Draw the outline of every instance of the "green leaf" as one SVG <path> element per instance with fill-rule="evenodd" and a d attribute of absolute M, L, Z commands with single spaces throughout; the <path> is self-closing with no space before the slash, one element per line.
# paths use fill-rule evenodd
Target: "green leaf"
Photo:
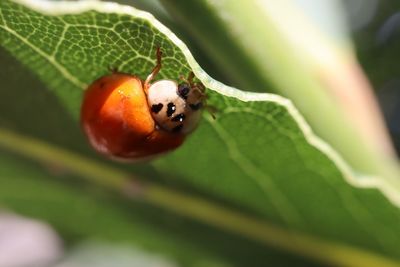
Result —
<path fill-rule="evenodd" d="M 244 92 L 224 85 L 210 78 L 197 64 L 186 47 L 176 36 L 147 13 L 116 4 L 90 1 L 75 2 L 15 1 L 0 1 L 0 45 L 9 52 L 0 51 L 0 58 L 5 68 L 0 74 L 2 82 L 0 113 L 0 146 L 1 150 L 0 197 L 2 204 L 19 212 L 49 221 L 67 240 L 74 242 L 90 237 L 137 243 L 147 249 L 163 252 L 184 266 L 239 266 L 268 264 L 306 266 L 316 263 L 344 266 L 400 266 L 399 186 L 388 186 L 385 180 L 368 177 L 358 179 L 336 152 L 313 134 L 309 127 L 290 101 L 275 95 Z M 192 71 L 207 86 L 210 104 L 218 108 L 216 121 L 205 113 L 201 125 L 178 150 L 151 163 L 131 165 L 110 162 L 97 155 L 90 149 L 79 128 L 79 110 L 83 89 L 96 78 L 107 73 L 110 66 L 116 66 L 123 72 L 134 73 L 143 79 L 154 66 L 154 48 L 159 45 L 165 55 L 159 78 L 175 79 Z M 17 63 L 8 53 L 23 64 Z"/>
<path fill-rule="evenodd" d="M 397 181 L 400 175 L 396 159 L 390 152 L 392 148 L 382 121 L 367 82 L 360 69 L 348 38 L 344 38 L 344 25 L 338 25 L 344 20 L 334 19 L 334 11 L 338 13 L 341 1 L 337 0 L 324 1 L 320 3 L 311 0 L 295 1 L 260 1 L 256 0 L 238 1 L 210 1 L 204 0 L 194 1 L 160 0 L 183 28 L 195 38 L 196 44 L 201 47 L 228 78 L 229 82 L 249 91 L 274 92 L 291 99 L 300 110 L 317 134 L 334 147 L 352 167 L 359 172 L 380 176 L 385 179 Z M 195 9 L 196 16 L 191 15 Z"/>

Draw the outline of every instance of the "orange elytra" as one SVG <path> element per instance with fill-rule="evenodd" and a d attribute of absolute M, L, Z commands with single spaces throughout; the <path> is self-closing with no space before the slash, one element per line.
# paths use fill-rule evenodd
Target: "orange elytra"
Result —
<path fill-rule="evenodd" d="M 190 73 L 188 79 L 179 84 L 173 80 L 159 80 L 152 84 L 151 82 L 161 69 L 161 50 L 157 47 L 157 64 L 144 82 L 138 76 L 115 72 L 97 79 L 88 88 L 85 93 L 81 109 L 81 125 L 90 142 L 94 149 L 103 154 L 115 159 L 134 160 L 146 159 L 175 149 L 183 143 L 186 136 L 194 130 L 199 122 L 205 99 L 205 87 L 200 83 L 193 82 L 194 74 Z"/>

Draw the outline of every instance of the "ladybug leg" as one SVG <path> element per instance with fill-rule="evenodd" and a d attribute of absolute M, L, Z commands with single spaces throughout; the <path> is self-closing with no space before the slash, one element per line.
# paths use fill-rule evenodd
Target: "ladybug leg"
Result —
<path fill-rule="evenodd" d="M 107 69 L 109 69 L 107 70 L 113 74 L 121 73 L 120 72 L 118 68 L 118 67 L 109 65 Z"/>
<path fill-rule="evenodd" d="M 207 97 L 206 93 L 205 92 L 205 86 L 203 84 L 199 83 L 192 83 L 192 88 L 193 92 L 196 92 L 199 96 L 202 99 L 206 99 Z"/>
<path fill-rule="evenodd" d="M 215 115 L 218 111 L 218 109 L 214 106 L 206 104 L 205 105 L 204 107 L 214 120 L 216 120 L 216 115 Z"/>
<path fill-rule="evenodd" d="M 146 94 L 148 90 L 149 89 L 151 80 L 158 74 L 162 66 L 161 62 L 162 60 L 162 52 L 159 46 L 158 46 L 156 50 L 156 56 L 157 62 L 156 66 L 155 66 L 150 74 L 149 74 L 144 83 L 144 87 Z"/>
<path fill-rule="evenodd" d="M 188 76 L 188 78 L 186 78 L 182 75 L 180 75 L 180 79 L 189 85 L 192 90 L 197 92 L 200 96 L 205 98 L 206 97 L 205 92 L 205 88 L 203 84 L 201 83 L 193 82 L 194 74 L 193 72 L 190 72 Z"/>
<path fill-rule="evenodd" d="M 191 71 L 188 76 L 187 81 L 191 87 L 194 87 L 193 79 L 194 77 L 194 73 Z"/>
<path fill-rule="evenodd" d="M 188 78 L 186 78 L 182 75 L 179 76 L 180 80 L 181 80 L 186 83 L 191 87 L 195 87 L 195 83 L 193 82 L 194 74 L 193 72 L 190 72 L 188 76 Z"/>
<path fill-rule="evenodd" d="M 192 79 L 193 79 L 193 72 L 191 72 L 192 75 L 189 76 L 188 80 L 190 79 L 192 86 L 192 90 L 198 94 L 200 99 L 202 99 L 204 102 L 204 110 L 205 108 L 210 115 L 211 115 L 214 120 L 216 119 L 216 115 L 215 115 L 218 111 L 218 109 L 214 106 L 207 104 L 207 95 L 205 92 L 205 86 L 201 83 L 193 83 Z"/>
<path fill-rule="evenodd" d="M 193 71 L 192 73 L 191 71 L 188 76 L 187 80 L 184 80 L 189 83 L 190 87 L 195 91 L 197 91 L 201 97 L 206 98 L 205 90 L 205 86 L 201 83 L 195 82 L 193 81 L 194 75 Z"/>

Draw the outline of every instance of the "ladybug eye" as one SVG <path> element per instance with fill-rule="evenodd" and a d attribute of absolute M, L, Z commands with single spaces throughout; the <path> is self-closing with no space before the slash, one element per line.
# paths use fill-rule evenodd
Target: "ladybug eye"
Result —
<path fill-rule="evenodd" d="M 178 92 L 179 96 L 183 98 L 183 99 L 187 99 L 190 89 L 189 85 L 185 83 L 178 85 Z"/>

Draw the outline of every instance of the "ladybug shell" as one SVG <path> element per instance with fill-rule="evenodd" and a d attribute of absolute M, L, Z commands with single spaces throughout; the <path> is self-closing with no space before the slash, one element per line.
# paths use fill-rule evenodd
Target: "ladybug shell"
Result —
<path fill-rule="evenodd" d="M 137 77 L 132 75 L 118 73 L 114 73 L 102 77 L 92 83 L 86 91 L 81 109 L 81 125 L 91 144 L 97 151 L 113 158 L 132 160 L 144 159 L 176 148 L 182 144 L 185 137 L 183 134 L 171 133 L 159 129 L 151 115 L 146 97 L 141 80 Z"/>

